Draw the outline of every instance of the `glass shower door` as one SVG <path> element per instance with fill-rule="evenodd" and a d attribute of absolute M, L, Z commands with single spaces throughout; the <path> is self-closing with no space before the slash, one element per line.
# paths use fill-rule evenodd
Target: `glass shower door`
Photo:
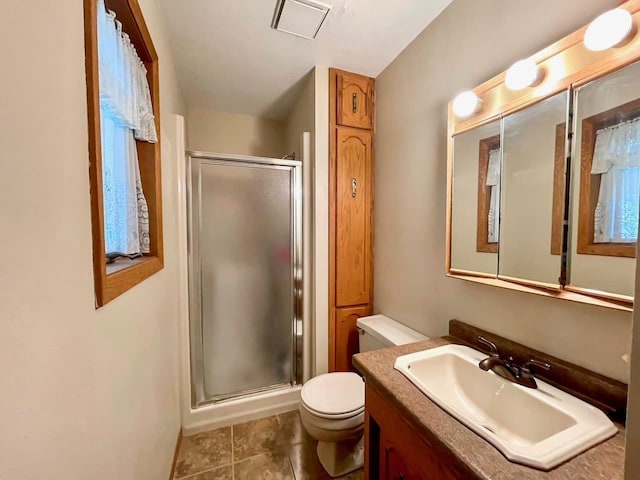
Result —
<path fill-rule="evenodd" d="M 298 282 L 299 263 L 300 162 L 235 159 L 198 158 L 191 156 L 191 257 L 191 314 L 192 378 L 195 405 L 208 403 L 296 383 L 300 345 Z"/>

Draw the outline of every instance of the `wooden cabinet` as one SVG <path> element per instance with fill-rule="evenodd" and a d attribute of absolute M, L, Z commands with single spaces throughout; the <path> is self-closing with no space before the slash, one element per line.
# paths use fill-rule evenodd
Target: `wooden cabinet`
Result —
<path fill-rule="evenodd" d="M 374 79 L 330 68 L 330 152 L 329 175 L 329 371 L 344 371 L 352 369 L 351 356 L 358 351 L 358 336 L 355 322 L 358 317 L 371 314 L 373 298 L 373 203 Z"/>
<path fill-rule="evenodd" d="M 470 477 L 457 466 L 446 463 L 446 459 L 439 450 L 416 429 L 392 404 L 367 382 L 365 399 L 365 478 L 387 480 L 464 480 Z"/>
<path fill-rule="evenodd" d="M 374 90 L 373 85 L 373 80 L 367 77 L 346 72 L 337 72 L 337 125 L 355 127 L 365 129 L 371 129 L 373 125 L 373 94 Z"/>
<path fill-rule="evenodd" d="M 336 307 L 368 304 L 370 300 L 371 286 L 371 190 L 372 181 L 371 168 L 371 135 L 370 131 L 347 128 L 337 128 L 336 202 Z"/>
<path fill-rule="evenodd" d="M 397 446 L 392 441 L 388 439 L 386 434 L 383 430 L 380 435 L 380 476 L 381 480 L 424 480 L 411 470 Z"/>
<path fill-rule="evenodd" d="M 341 308 L 336 309 L 336 366 L 335 370 L 340 371 L 348 371 L 353 370 L 352 361 L 352 356 L 359 351 L 359 333 L 357 327 L 357 319 L 364 316 L 371 315 L 371 310 L 370 306 L 366 305 L 357 307 Z"/>

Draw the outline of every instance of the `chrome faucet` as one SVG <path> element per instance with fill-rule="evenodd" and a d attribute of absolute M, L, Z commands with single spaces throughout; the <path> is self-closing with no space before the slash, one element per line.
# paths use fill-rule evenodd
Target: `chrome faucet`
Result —
<path fill-rule="evenodd" d="M 534 377 L 534 368 L 540 368 L 548 371 L 552 367 L 547 363 L 539 361 L 532 358 L 522 365 L 517 365 L 511 356 L 507 359 L 502 358 L 496 345 L 482 336 L 478 337 L 479 342 L 489 347 L 490 351 L 489 357 L 479 362 L 479 368 L 485 371 L 491 370 L 496 374 L 505 379 L 523 386 L 531 388 L 537 388 L 537 384 Z"/>

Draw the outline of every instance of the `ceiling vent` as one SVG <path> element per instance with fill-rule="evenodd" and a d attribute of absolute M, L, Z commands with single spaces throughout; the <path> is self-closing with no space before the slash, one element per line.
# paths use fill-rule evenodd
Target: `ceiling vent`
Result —
<path fill-rule="evenodd" d="M 332 6 L 316 0 L 278 0 L 271 27 L 283 32 L 309 39 L 314 39 L 321 27 L 331 7 Z"/>

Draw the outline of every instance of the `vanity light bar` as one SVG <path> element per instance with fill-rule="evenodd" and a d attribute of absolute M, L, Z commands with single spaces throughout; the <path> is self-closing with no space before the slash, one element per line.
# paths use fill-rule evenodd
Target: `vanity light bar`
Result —
<path fill-rule="evenodd" d="M 633 19 L 631 13 L 621 8 L 617 8 L 604 13 L 591 22 L 585 33 L 584 40 L 585 47 L 592 51 L 602 51 L 617 46 L 629 37 L 633 29 Z"/>
<path fill-rule="evenodd" d="M 592 51 L 603 51 L 620 45 L 634 36 L 636 30 L 634 25 L 632 13 L 622 8 L 617 8 L 603 13 L 590 23 L 585 32 L 583 40 L 586 48 Z M 538 85 L 544 76 L 543 70 L 537 65 L 533 59 L 524 59 L 514 63 L 507 71 L 505 77 L 505 84 L 508 89 L 515 91 Z M 482 101 L 473 91 L 465 91 L 456 96 L 453 103 L 453 111 L 458 118 L 465 118 L 480 112 L 482 108 Z"/>

